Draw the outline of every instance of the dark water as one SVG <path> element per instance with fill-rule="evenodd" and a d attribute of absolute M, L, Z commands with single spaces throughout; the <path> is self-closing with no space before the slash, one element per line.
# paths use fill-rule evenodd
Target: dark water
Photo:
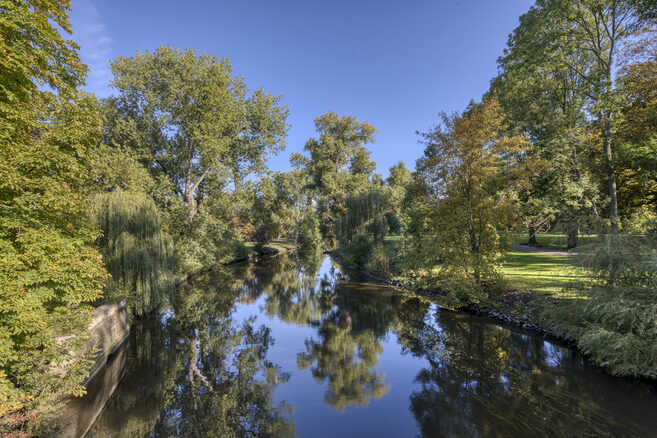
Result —
<path fill-rule="evenodd" d="M 276 257 L 263 264 L 234 268 L 200 278 L 183 288 L 167 313 L 134 325 L 123 379 L 90 434 L 95 437 L 180 436 L 216 437 L 233 436 L 370 437 L 422 437 L 657 436 L 657 388 L 651 384 L 613 378 L 593 367 L 576 353 L 526 333 L 502 327 L 486 319 L 442 310 L 428 301 L 406 295 L 351 272 L 344 272 L 318 252 L 297 257 L 293 254 Z"/>

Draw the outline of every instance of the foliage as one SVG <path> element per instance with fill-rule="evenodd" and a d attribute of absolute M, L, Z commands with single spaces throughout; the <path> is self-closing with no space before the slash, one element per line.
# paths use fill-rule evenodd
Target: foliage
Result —
<path fill-rule="evenodd" d="M 112 299 L 120 297 L 127 299 L 128 307 L 134 315 L 146 315 L 161 306 L 171 295 L 174 285 L 173 275 L 174 251 L 171 237 L 162 232 L 157 209 L 152 199 L 146 195 L 139 193 L 117 191 L 96 196 L 94 214 L 97 225 L 104 232 L 99 244 L 104 256 L 105 264 L 112 277 L 106 288 L 106 297 Z"/>
<path fill-rule="evenodd" d="M 357 195 L 368 189 L 369 183 L 375 169 L 375 163 L 369 159 L 370 151 L 364 147 L 364 143 L 373 142 L 376 129 L 367 122 L 360 123 L 352 116 L 340 116 L 332 111 L 315 118 L 315 127 L 319 134 L 319 139 L 309 139 L 303 150 L 309 154 L 309 158 L 297 153 L 292 155 L 291 160 L 294 167 L 304 172 L 309 179 L 309 187 L 316 197 L 322 235 L 330 244 L 334 243 L 334 224 L 338 216 L 344 212 L 346 199 L 351 195 Z"/>
<path fill-rule="evenodd" d="M 100 297 L 106 274 L 99 254 L 91 245 L 99 233 L 87 216 L 87 201 L 83 194 L 89 175 L 89 147 L 98 141 L 101 131 L 99 112 L 94 97 L 77 92 L 75 88 L 83 82 L 86 69 L 77 56 L 75 45 L 64 38 L 60 32 L 70 33 L 67 11 L 70 5 L 68 1 L 3 1 L 0 6 L 0 109 L 0 434 L 12 433 L 16 428 L 26 433 L 45 433 L 56 410 L 56 397 L 64 393 L 81 394 L 89 362 L 84 356 L 87 335 L 86 331 L 92 309 L 89 303 Z"/>
<path fill-rule="evenodd" d="M 520 18 L 520 24 L 509 38 L 508 49 L 499 61 L 500 75 L 493 81 L 492 90 L 499 99 L 508 118 L 511 130 L 526 134 L 530 140 L 524 160 L 529 172 L 519 194 L 523 216 L 530 233 L 530 244 L 536 244 L 535 233 L 550 230 L 555 221 L 569 236 L 569 247 L 576 246 L 579 232 L 589 219 L 601 209 L 600 185 L 603 178 L 594 159 L 599 153 L 591 147 L 591 132 L 595 129 L 589 122 L 587 107 L 592 92 L 590 78 L 581 72 L 592 72 L 596 62 L 595 56 L 588 50 L 576 50 L 568 44 L 563 32 L 568 26 L 561 15 L 555 11 L 556 6 L 538 2 L 536 6 Z"/>
<path fill-rule="evenodd" d="M 403 208 L 403 201 L 406 195 L 406 192 L 411 181 L 411 172 L 407 169 L 402 161 L 389 168 L 389 176 L 386 181 L 386 201 L 390 208 L 387 218 L 391 234 L 400 234 L 402 230 L 402 222 L 408 222 Z"/>
<path fill-rule="evenodd" d="M 335 221 L 335 233 L 338 244 L 338 252 L 343 259 L 359 268 L 363 268 L 370 259 L 373 247 L 381 244 L 388 230 L 386 215 L 386 208 L 384 195 L 380 191 L 373 190 L 360 195 L 351 196 L 346 200 L 344 213 Z M 381 259 L 381 253 L 378 258 Z"/>
<path fill-rule="evenodd" d="M 617 167 L 619 167 L 619 199 L 628 213 L 645 206 L 657 206 L 657 142 L 657 26 L 642 28 L 634 40 L 626 45 L 623 55 L 625 59 L 618 78 L 619 87 L 624 95 L 623 120 L 618 129 L 619 142 L 617 146 L 618 152 Z"/>
<path fill-rule="evenodd" d="M 129 147 L 139 162 L 148 169 L 155 186 L 150 190 L 161 208 L 165 209 L 164 220 L 176 243 L 176 269 L 183 274 L 216 265 L 237 248 L 233 243 L 238 233 L 231 225 L 235 211 L 230 208 L 219 212 L 219 206 L 225 207 L 232 189 L 249 173 L 263 171 L 267 153 L 276 153 L 283 148 L 287 127 L 287 108 L 280 105 L 281 97 L 268 94 L 261 89 L 249 93 L 243 78 L 233 75 L 229 60 L 189 51 L 162 46 L 153 52 L 138 52 L 134 57 L 119 57 L 110 64 L 114 77 L 112 84 L 120 94 L 106 102 L 107 130 L 103 143 L 119 153 L 121 147 Z"/>
<path fill-rule="evenodd" d="M 554 324 L 567 336 L 575 340 L 580 349 L 615 374 L 657 378 L 657 347 L 654 342 L 657 335 L 657 298 L 654 293 L 657 286 L 657 261 L 654 248 L 657 244 L 656 224 L 653 220 L 646 235 L 627 234 L 600 235 L 597 241 L 578 250 L 577 261 L 584 273 L 588 274 L 585 280 L 574 285 L 574 292 L 581 295 L 577 317 L 566 318 L 562 315 L 553 316 Z"/>
<path fill-rule="evenodd" d="M 516 166 L 517 158 L 526 142 L 521 137 L 504 135 L 505 123 L 498 103 L 494 100 L 488 100 L 471 108 L 460 116 L 443 116 L 443 125 L 423 134 L 426 146 L 424 157 L 418 160 L 414 185 L 408 193 L 412 200 L 410 235 L 405 246 L 406 263 L 411 270 L 428 270 L 426 275 L 437 285 L 448 292 L 448 298 L 454 304 L 478 303 L 485 299 L 482 284 L 497 280 L 502 255 L 507 247 L 500 231 L 513 225 L 514 209 L 513 187 L 509 183 L 520 176 L 521 167 Z"/>
<path fill-rule="evenodd" d="M 390 277 L 391 271 L 390 262 L 387 254 L 382 243 L 378 241 L 371 249 L 369 260 L 365 266 L 368 271 L 376 275 L 381 277 L 386 278 Z"/>
<path fill-rule="evenodd" d="M 303 248 L 310 248 L 319 245 L 321 241 L 320 226 L 319 219 L 316 212 L 310 210 L 301 220 L 298 226 L 297 243 Z"/>
<path fill-rule="evenodd" d="M 38 86 L 42 85 L 58 91 L 72 90 L 83 83 L 87 68 L 81 63 L 77 53 L 77 46 L 71 41 L 64 38 L 60 31 L 70 34 L 71 28 L 68 20 L 69 0 L 26 0 L 21 2 L 13 1 L 1 1 L 0 6 L 0 50 L 4 55 L 0 61 L 0 139 L 3 143 L 21 140 L 27 141 L 26 127 L 35 127 L 36 120 L 33 113 L 35 96 L 39 95 Z"/>

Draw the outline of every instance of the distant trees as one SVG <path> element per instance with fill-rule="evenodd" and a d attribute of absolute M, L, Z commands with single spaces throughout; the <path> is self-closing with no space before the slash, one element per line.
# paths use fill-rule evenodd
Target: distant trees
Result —
<path fill-rule="evenodd" d="M 442 125 L 422 134 L 426 146 L 424 156 L 418 160 L 415 180 L 409 194 L 412 203 L 409 212 L 411 219 L 409 227 L 410 235 L 406 243 L 405 259 L 408 266 L 448 292 L 450 300 L 454 303 L 480 302 L 486 298 L 482 286 L 496 279 L 501 256 L 508 246 L 503 238 L 504 232 L 512 226 L 515 213 L 514 181 L 521 178 L 518 162 L 526 143 L 523 137 L 505 135 L 506 124 L 499 103 L 492 98 L 477 105 L 473 105 L 461 115 L 442 115 Z"/>
<path fill-rule="evenodd" d="M 378 274 L 389 274 L 390 271 L 384 251 L 381 255 L 383 240 L 388 231 L 388 225 L 386 215 L 388 211 L 384 196 L 380 191 L 371 190 L 363 194 L 350 196 L 346 199 L 344 213 L 338 217 L 335 223 L 335 232 L 337 243 L 337 251 L 346 262 L 360 268 L 369 267 L 374 267 Z"/>
<path fill-rule="evenodd" d="M 403 223 L 407 222 L 403 204 L 407 190 L 411 181 L 411 171 L 405 167 L 404 163 L 401 161 L 389 168 L 389 175 L 386 181 L 386 197 L 390 210 L 387 214 L 387 219 L 389 230 L 392 234 L 400 234 L 403 227 Z"/>
<path fill-rule="evenodd" d="M 344 212 L 346 199 L 350 195 L 357 195 L 367 190 L 376 165 L 369 157 L 370 153 L 363 145 L 374 141 L 375 128 L 367 122 L 358 122 L 353 116 L 340 116 L 332 111 L 315 118 L 315 126 L 319 134 L 319 139 L 309 139 L 304 148 L 309 155 L 293 154 L 291 160 L 294 167 L 304 171 L 309 178 L 309 186 L 316 198 L 322 236 L 330 242 L 335 239 L 333 226 L 338 216 Z"/>

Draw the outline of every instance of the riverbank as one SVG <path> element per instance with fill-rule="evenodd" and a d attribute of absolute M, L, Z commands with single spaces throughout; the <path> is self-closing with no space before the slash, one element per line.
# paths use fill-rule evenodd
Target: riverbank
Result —
<path fill-rule="evenodd" d="M 530 330 L 546 336 L 566 342 L 564 338 L 557 335 L 548 327 L 541 325 L 530 318 L 527 314 L 517 317 L 509 311 L 499 310 L 492 306 L 481 307 L 477 306 L 465 306 L 453 310 L 461 310 L 469 313 L 488 317 L 502 323 L 526 330 Z M 329 251 L 325 252 L 330 254 L 332 258 L 342 266 L 358 272 L 378 281 L 421 296 L 439 301 L 443 293 L 438 290 L 432 290 L 419 288 L 413 289 L 401 282 L 378 276 L 368 271 L 346 263 L 338 256 Z M 503 305 L 503 302 L 496 302 L 496 304 Z"/>
<path fill-rule="evenodd" d="M 580 276 L 572 270 L 572 261 L 562 254 L 554 254 L 550 251 L 538 251 L 531 253 L 523 251 L 511 251 L 504 265 L 505 276 L 508 276 L 506 287 L 502 289 L 487 290 L 489 301 L 483 305 L 469 305 L 455 309 L 471 314 L 486 317 L 505 325 L 533 332 L 551 341 L 555 341 L 581 352 L 574 340 L 566 337 L 555 327 L 549 324 L 544 312 L 560 307 L 560 301 L 574 298 L 563 288 Z M 336 262 L 349 269 L 357 271 L 373 279 L 430 299 L 445 307 L 441 301 L 442 291 L 412 287 L 402 281 L 381 277 L 370 272 L 345 263 L 339 256 L 327 251 Z M 399 240 L 394 236 L 388 242 L 388 252 L 395 248 Z"/>

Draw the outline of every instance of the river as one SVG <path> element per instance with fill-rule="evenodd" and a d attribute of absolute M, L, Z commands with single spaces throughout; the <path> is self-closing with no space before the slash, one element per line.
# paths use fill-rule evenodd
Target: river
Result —
<path fill-rule="evenodd" d="M 217 437 L 232 436 L 367 437 L 460 437 L 657 436 L 657 387 L 654 383 L 610 377 L 574 351 L 527 332 L 502 326 L 486 318 L 444 310 L 431 301 L 404 293 L 341 267 L 320 252 L 283 254 L 257 264 L 234 266 L 193 279 L 181 288 L 167 310 L 156 316 L 135 323 L 115 376 L 123 377 L 88 435 L 94 437 L 179 436 Z M 97 418 L 85 411 L 83 398 L 79 414 Z"/>

